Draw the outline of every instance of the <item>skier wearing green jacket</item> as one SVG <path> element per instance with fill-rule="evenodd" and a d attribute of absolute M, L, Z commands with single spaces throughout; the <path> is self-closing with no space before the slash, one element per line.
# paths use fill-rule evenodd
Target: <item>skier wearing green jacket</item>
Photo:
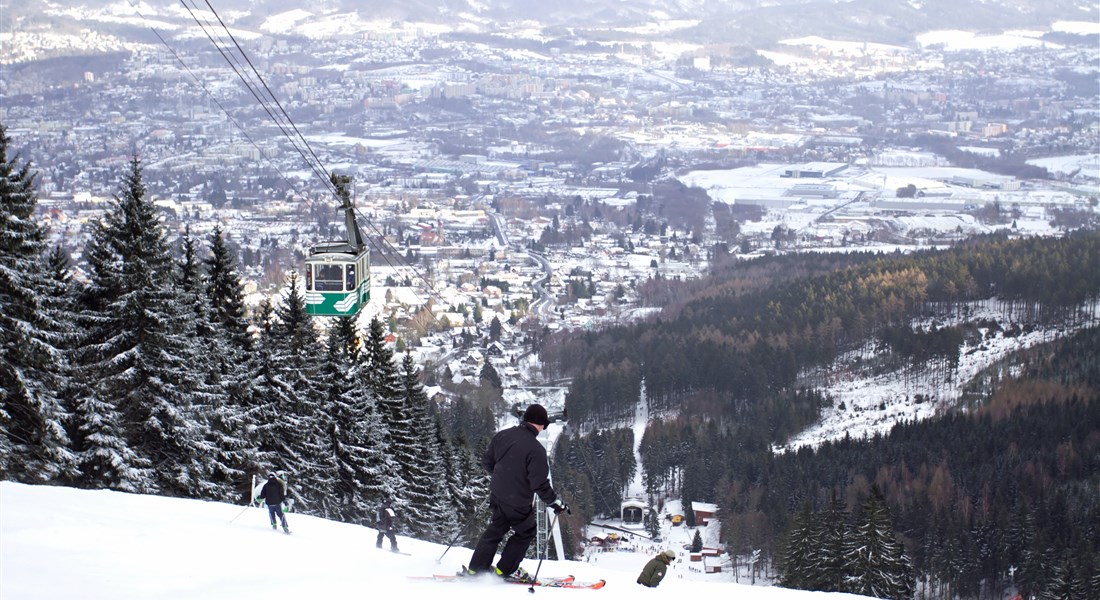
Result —
<path fill-rule="evenodd" d="M 674 551 L 670 549 L 662 552 L 648 562 L 643 569 L 637 580 L 638 583 L 647 587 L 657 587 L 663 579 L 666 573 L 668 565 L 674 560 L 676 555 Z"/>

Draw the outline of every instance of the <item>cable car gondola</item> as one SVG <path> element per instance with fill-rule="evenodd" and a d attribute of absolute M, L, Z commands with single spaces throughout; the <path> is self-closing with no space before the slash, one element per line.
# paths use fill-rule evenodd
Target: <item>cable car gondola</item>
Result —
<path fill-rule="evenodd" d="M 370 301 L 370 250 L 356 222 L 349 189 L 350 177 L 331 174 L 331 180 L 342 203 L 341 208 L 345 216 L 346 240 L 337 240 L 320 243 L 311 247 L 304 266 L 306 291 L 304 297 L 306 313 L 318 316 L 356 316 Z"/>

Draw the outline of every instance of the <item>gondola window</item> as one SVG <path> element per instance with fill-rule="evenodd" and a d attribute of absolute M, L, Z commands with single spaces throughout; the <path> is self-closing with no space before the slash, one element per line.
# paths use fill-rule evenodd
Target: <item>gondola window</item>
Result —
<path fill-rule="evenodd" d="M 316 270 L 315 283 L 315 289 L 318 291 L 343 291 L 343 265 L 337 264 L 330 265 L 326 264 L 318 264 L 314 266 Z"/>
<path fill-rule="evenodd" d="M 349 264 L 346 268 L 346 284 L 345 289 L 350 291 L 356 289 L 356 283 L 355 264 Z"/>

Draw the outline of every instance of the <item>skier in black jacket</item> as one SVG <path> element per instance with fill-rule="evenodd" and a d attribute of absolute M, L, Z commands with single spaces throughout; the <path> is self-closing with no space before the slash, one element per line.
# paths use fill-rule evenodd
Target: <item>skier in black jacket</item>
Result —
<path fill-rule="evenodd" d="M 498 432 L 491 441 L 483 457 L 482 466 L 491 474 L 490 497 L 491 521 L 476 545 L 466 573 L 473 574 L 493 572 L 503 577 L 529 581 L 529 575 L 519 565 L 536 533 L 536 522 L 533 504 L 535 494 L 558 513 L 567 510 L 567 505 L 559 498 L 549 482 L 549 469 L 546 450 L 536 438 L 550 423 L 546 410 L 537 403 L 526 408 L 521 424 Z M 510 529 L 514 532 L 504 547 L 495 569 L 490 564 L 503 537 Z"/>
<path fill-rule="evenodd" d="M 268 479 L 261 489 L 257 501 L 262 498 L 265 502 L 269 512 L 270 522 L 273 529 L 277 529 L 276 520 L 276 515 L 281 520 L 281 524 L 284 532 L 289 534 L 288 524 L 282 508 L 282 504 L 286 497 L 285 488 L 284 484 L 278 479 L 276 472 L 271 472 Z"/>
<path fill-rule="evenodd" d="M 379 508 L 377 516 L 378 531 L 376 545 L 379 549 L 383 547 L 383 538 L 389 537 L 391 551 L 395 552 L 399 552 L 395 532 L 397 521 L 396 513 L 390 500 L 386 499 Z"/>

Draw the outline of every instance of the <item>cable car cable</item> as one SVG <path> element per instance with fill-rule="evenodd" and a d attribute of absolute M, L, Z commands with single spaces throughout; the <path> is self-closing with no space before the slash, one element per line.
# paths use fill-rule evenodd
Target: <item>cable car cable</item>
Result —
<path fill-rule="evenodd" d="M 234 72 L 268 115 L 275 123 L 294 148 L 310 168 L 323 182 L 326 188 L 336 196 L 336 191 L 322 165 L 320 171 L 306 155 L 285 125 L 281 121 L 261 95 L 250 81 L 239 60 L 235 62 L 231 52 L 227 53 L 225 49 L 214 38 L 214 36 L 201 21 L 193 8 L 187 4 L 186 0 L 181 0 L 181 3 L 188 11 L 207 37 L 226 61 Z M 283 110 L 283 114 L 294 129 L 297 129 Z M 243 49 L 240 48 L 239 44 L 235 44 L 239 51 L 243 53 Z M 316 158 L 316 154 L 309 148 L 310 154 Z M 270 95 L 270 91 L 265 82 L 264 86 Z M 252 64 L 245 56 L 245 60 Z M 221 22 L 220 16 L 218 21 Z"/>
<path fill-rule="evenodd" d="M 203 80 L 190 67 L 161 34 L 157 29 L 147 24 L 147 26 L 158 39 L 195 81 L 203 91 L 227 117 L 246 139 L 280 176 L 288 186 L 312 206 L 313 202 L 306 197 L 304 193 L 298 190 L 296 185 L 279 167 L 274 161 L 248 133 L 241 124 L 208 88 Z M 139 16 L 148 23 L 149 19 L 141 12 L 139 7 L 133 0 L 129 0 L 132 7 Z"/>
<path fill-rule="evenodd" d="M 205 3 L 221 25 L 232 42 L 251 69 L 281 113 L 285 117 L 287 122 L 297 135 L 316 163 L 325 176 L 324 178 L 335 193 L 335 187 L 331 185 L 330 174 L 303 135 L 272 91 L 221 17 L 213 7 L 209 0 L 205 0 Z"/>
<path fill-rule="evenodd" d="M 205 3 L 237 50 L 247 63 L 255 76 L 285 119 L 288 125 L 284 125 L 251 81 L 244 67 L 231 51 L 227 52 L 207 27 L 214 29 L 213 24 L 204 25 L 195 10 L 202 12 L 196 0 L 192 0 L 194 7 L 181 0 L 182 4 L 241 81 L 310 168 L 322 181 L 329 192 L 339 199 L 339 193 L 331 181 L 331 175 L 260 74 L 224 21 L 208 0 Z M 430 296 L 444 304 L 441 296 L 430 281 L 402 257 L 406 267 L 424 284 Z M 373 246 L 388 266 L 396 272 L 402 270 L 390 260 L 385 248 L 373 243 L 370 236 L 366 236 L 367 243 Z M 365 219 L 367 226 L 376 233 L 381 243 L 389 247 L 393 254 L 401 256 L 397 248 L 388 242 L 385 237 L 369 219 Z M 304 152 L 287 127 L 292 129 L 306 149 Z M 360 210 L 353 207 L 353 212 L 363 215 Z M 313 161 L 305 155 L 307 150 Z"/>
<path fill-rule="evenodd" d="M 329 186 L 332 192 L 338 196 L 334 186 L 332 186 L 330 181 L 331 175 L 324 166 L 320 159 L 312 149 L 303 135 L 282 106 L 260 74 L 224 21 L 213 7 L 209 0 L 205 0 L 205 3 L 217 20 L 241 55 L 245 60 L 276 105 L 281 113 L 285 118 L 311 155 L 316 161 L 317 165 L 324 174 L 324 176 L 314 170 Z M 442 299 L 432 283 L 424 276 L 410 263 L 406 262 L 405 266 L 415 274 L 427 287 L 429 292 L 429 296 L 433 296 L 442 303 Z M 369 219 L 365 219 L 367 226 L 375 232 L 383 244 L 389 245 L 391 251 L 400 256 L 400 252 L 387 241 L 384 235 L 373 224 Z M 399 269 L 390 261 L 384 248 L 381 248 L 375 245 L 380 255 L 390 268 L 399 271 Z M 263 104 L 263 100 L 259 96 L 259 95 L 238 71 L 238 75 L 253 94 L 255 98 Z M 208 32 L 208 37 L 225 57 L 226 55 Z M 264 108 L 273 119 L 278 121 L 265 104 Z M 295 147 L 302 156 L 309 164 L 309 161 L 295 143 Z M 195 12 L 188 7 L 189 11 L 194 19 L 199 22 Z M 287 137 L 290 138 L 289 132 L 280 125 L 280 128 Z M 187 7 L 185 0 L 180 1 Z M 356 212 L 362 215 L 361 211 L 355 209 Z M 200 26 L 206 31 L 200 22 Z M 191 1 L 197 5 L 195 0 Z M 233 71 L 237 72 L 236 67 Z"/>

